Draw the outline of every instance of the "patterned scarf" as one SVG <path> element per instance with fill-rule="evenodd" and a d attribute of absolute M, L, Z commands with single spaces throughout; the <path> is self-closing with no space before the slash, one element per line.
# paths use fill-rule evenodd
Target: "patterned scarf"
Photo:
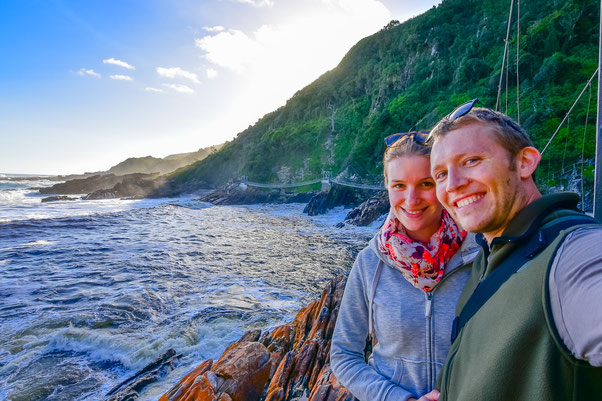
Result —
<path fill-rule="evenodd" d="M 426 292 L 432 291 L 443 276 L 445 265 L 454 254 L 458 251 L 467 235 L 466 231 L 460 229 L 453 219 L 448 215 L 447 211 L 443 210 L 441 226 L 433 235 L 428 243 L 424 243 L 411 239 L 397 218 L 390 212 L 384 224 L 376 238 L 379 250 L 385 255 L 389 257 L 393 263 L 400 271 L 406 280 L 416 287 Z"/>

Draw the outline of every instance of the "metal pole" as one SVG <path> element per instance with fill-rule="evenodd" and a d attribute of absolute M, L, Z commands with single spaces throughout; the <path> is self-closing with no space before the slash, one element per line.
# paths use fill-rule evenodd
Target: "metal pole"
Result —
<path fill-rule="evenodd" d="M 594 202 L 593 207 L 594 217 L 601 221 L 602 221 L 602 128 L 602 98 L 601 93 L 602 81 L 600 71 L 598 73 L 598 102 L 597 113 L 596 136 L 596 149 L 595 168 L 594 191 Z M 599 46 L 599 66 L 602 66 L 602 0 L 600 1 L 600 23 Z"/>

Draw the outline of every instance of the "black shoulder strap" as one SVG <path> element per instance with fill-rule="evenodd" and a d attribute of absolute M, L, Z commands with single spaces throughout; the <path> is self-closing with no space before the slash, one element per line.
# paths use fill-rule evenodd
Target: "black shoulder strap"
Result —
<path fill-rule="evenodd" d="M 452 328 L 451 341 L 453 342 L 463 327 L 478 310 L 482 307 L 510 276 L 516 272 L 524 265 L 547 247 L 558 235 L 561 231 L 574 226 L 585 224 L 593 224 L 600 223 L 595 219 L 585 215 L 581 216 L 572 216 L 568 218 L 560 218 L 558 222 L 553 222 L 551 225 L 540 230 L 536 230 L 525 238 L 521 239 L 521 242 L 508 258 L 504 260 L 501 264 L 482 281 L 478 285 L 458 316 L 454 319 Z"/>

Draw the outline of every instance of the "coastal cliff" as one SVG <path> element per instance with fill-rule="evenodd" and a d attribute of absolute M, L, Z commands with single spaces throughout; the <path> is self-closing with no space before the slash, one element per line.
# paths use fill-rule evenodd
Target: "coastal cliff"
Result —
<path fill-rule="evenodd" d="M 330 368 L 329 357 L 331 340 L 347 277 L 342 275 L 328 282 L 320 298 L 299 311 L 295 318 L 290 322 L 267 331 L 256 330 L 245 333 L 239 341 L 230 345 L 216 362 L 210 359 L 206 360 L 184 377 L 173 387 L 161 397 L 159 401 L 187 401 L 191 400 L 204 401 L 294 401 L 298 400 L 321 401 L 329 400 L 350 401 L 355 399 L 335 378 Z"/>

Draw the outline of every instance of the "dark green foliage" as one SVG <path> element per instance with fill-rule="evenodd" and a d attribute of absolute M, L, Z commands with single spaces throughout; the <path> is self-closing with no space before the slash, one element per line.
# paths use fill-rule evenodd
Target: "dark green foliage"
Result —
<path fill-rule="evenodd" d="M 354 174 L 361 180 L 376 183 L 381 179 L 383 138 L 395 132 L 429 128 L 459 104 L 477 96 L 486 107 L 495 108 L 502 63 L 510 0 L 446 0 L 425 13 L 401 24 L 393 20 L 377 33 L 358 42 L 335 68 L 295 94 L 284 106 L 265 116 L 216 153 L 174 175 L 177 181 L 216 185 L 245 174 L 251 181 L 274 182 L 281 180 L 300 181 L 319 177 L 322 170 L 329 170 L 335 176 L 341 173 Z M 543 148 L 597 66 L 600 3 L 592 0 L 534 0 L 520 3 L 520 121 L 539 148 Z M 585 131 L 585 159 L 591 161 L 594 152 L 595 86 L 587 131 L 585 129 L 589 90 L 573 112 L 570 119 L 546 152 L 538 175 L 541 184 L 563 179 L 555 171 L 579 163 Z M 518 120 L 516 97 L 516 4 L 509 43 L 508 92 L 503 81 L 499 109 Z M 592 169 L 585 168 L 586 179 Z M 283 166 L 289 172 L 283 175 Z"/>

